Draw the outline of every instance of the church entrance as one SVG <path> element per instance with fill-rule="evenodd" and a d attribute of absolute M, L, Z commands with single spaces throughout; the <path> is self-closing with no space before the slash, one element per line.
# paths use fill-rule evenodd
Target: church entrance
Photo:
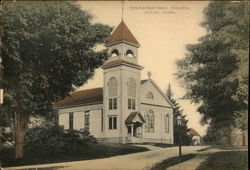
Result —
<path fill-rule="evenodd" d="M 139 122 L 135 122 L 134 124 L 128 125 L 127 124 L 128 134 L 130 134 L 132 136 L 133 134 L 133 137 L 141 138 L 142 136 L 142 126 L 143 124 Z"/>
<path fill-rule="evenodd" d="M 132 112 L 128 117 L 125 122 L 127 129 L 127 138 L 128 142 L 135 143 L 139 143 L 143 142 L 143 123 L 145 122 L 143 118 L 139 112 Z"/>
<path fill-rule="evenodd" d="M 129 142 L 134 143 L 142 143 L 143 141 L 143 133 L 142 135 L 143 129 L 142 131 L 143 127 L 143 123 L 137 122 L 136 122 L 132 124 L 128 124 L 127 127 L 127 138 Z"/>

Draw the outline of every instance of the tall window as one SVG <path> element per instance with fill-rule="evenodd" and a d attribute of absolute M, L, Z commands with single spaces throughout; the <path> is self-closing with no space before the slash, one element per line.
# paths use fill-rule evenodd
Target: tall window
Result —
<path fill-rule="evenodd" d="M 136 110 L 135 109 L 135 103 L 136 103 L 134 98 L 128 98 L 128 109 Z"/>
<path fill-rule="evenodd" d="M 117 129 L 117 116 L 109 116 L 109 129 Z"/>
<path fill-rule="evenodd" d="M 169 133 L 169 115 L 167 114 L 165 118 L 165 132 L 168 133 Z"/>
<path fill-rule="evenodd" d="M 89 124 L 90 126 L 89 119 L 89 111 L 86 111 L 84 115 L 84 130 L 89 132 Z"/>
<path fill-rule="evenodd" d="M 127 83 L 127 87 L 128 99 L 128 109 L 130 109 L 135 110 L 136 106 L 136 99 L 135 101 L 136 95 L 136 83 L 135 79 L 131 78 L 130 77 Z"/>
<path fill-rule="evenodd" d="M 103 108 L 101 111 L 101 131 L 104 131 L 104 119 Z"/>
<path fill-rule="evenodd" d="M 109 104 L 109 108 L 110 110 L 115 109 L 117 109 L 117 104 L 118 88 L 118 82 L 116 78 L 114 77 L 113 77 L 109 79 L 108 84 L 108 90 Z"/>
<path fill-rule="evenodd" d="M 149 123 L 150 117 L 149 119 L 149 114 L 146 114 L 145 117 L 145 131 L 148 132 L 149 132 Z"/>
<path fill-rule="evenodd" d="M 74 117 L 73 116 L 73 112 L 70 112 L 69 115 L 69 129 L 72 130 L 73 128 L 73 121 Z"/>
<path fill-rule="evenodd" d="M 110 98 L 109 101 L 109 108 L 110 110 L 115 109 L 117 109 L 117 98 Z"/>
<path fill-rule="evenodd" d="M 148 132 L 154 132 L 154 124 L 155 116 L 153 110 L 149 110 L 145 115 L 145 122 L 146 120 L 145 127 L 145 131 Z"/>

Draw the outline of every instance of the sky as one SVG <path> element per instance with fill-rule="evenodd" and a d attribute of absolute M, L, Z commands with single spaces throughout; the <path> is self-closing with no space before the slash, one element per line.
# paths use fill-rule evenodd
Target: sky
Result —
<path fill-rule="evenodd" d="M 166 91 L 169 83 L 170 83 L 175 98 L 182 108 L 188 122 L 188 127 L 195 129 L 202 137 L 206 132 L 207 126 L 201 126 L 200 121 L 201 117 L 200 113 L 196 112 L 198 105 L 193 104 L 188 100 L 180 99 L 185 95 L 186 90 L 180 83 L 174 74 L 178 71 L 176 65 L 176 61 L 185 57 L 187 44 L 193 44 L 198 42 L 198 39 L 206 34 L 206 30 L 200 25 L 203 20 L 203 9 L 210 3 L 206 1 L 134 1 L 124 1 L 122 13 L 122 1 L 80 1 L 76 2 L 80 6 L 82 10 L 87 11 L 93 16 L 92 23 L 100 23 L 108 25 L 115 28 L 121 21 L 123 12 L 123 19 L 126 24 L 137 40 L 140 44 L 138 59 L 139 64 L 145 68 L 141 72 L 141 79 L 148 79 L 147 73 L 150 71 L 153 75 L 151 77 L 163 91 Z M 94 77 L 83 86 L 80 89 L 99 87 L 103 87 L 103 73 L 102 69 L 97 69 Z"/>

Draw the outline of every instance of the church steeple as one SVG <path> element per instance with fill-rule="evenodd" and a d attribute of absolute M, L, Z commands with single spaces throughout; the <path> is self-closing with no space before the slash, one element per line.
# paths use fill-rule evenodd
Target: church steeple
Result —
<path fill-rule="evenodd" d="M 118 64 L 125 64 L 125 63 L 133 66 L 134 68 L 135 64 L 139 69 L 142 69 L 142 67 L 138 65 L 138 49 L 140 46 L 139 42 L 136 39 L 123 20 L 122 20 L 115 30 L 114 30 L 109 39 L 106 43 L 106 47 L 107 47 L 109 51 L 110 57 L 107 62 L 103 65 L 103 69 L 104 68 L 108 65 L 114 65 L 114 63 Z"/>
<path fill-rule="evenodd" d="M 125 121 L 132 111 L 133 112 L 140 110 L 140 71 L 144 68 L 138 64 L 138 49 L 140 45 L 136 39 L 126 25 L 123 20 L 122 20 L 118 27 L 114 30 L 106 44 L 106 46 L 108 49 L 110 56 L 106 63 L 102 66 L 103 70 L 103 77 L 104 83 L 103 97 L 104 113 L 106 117 L 106 123 L 110 123 L 113 116 L 117 120 L 117 127 L 120 128 L 112 132 L 113 136 L 111 137 L 120 137 L 123 143 L 126 141 L 127 129 Z M 108 126 L 106 130 L 110 132 Z M 108 137 L 109 133 L 105 135 Z"/>
<path fill-rule="evenodd" d="M 137 48 L 141 45 L 139 43 L 128 28 L 123 20 L 121 22 L 115 30 L 111 35 L 109 39 L 106 44 L 107 47 L 117 43 L 124 42 L 124 43 L 128 43 L 128 44 L 136 46 Z"/>

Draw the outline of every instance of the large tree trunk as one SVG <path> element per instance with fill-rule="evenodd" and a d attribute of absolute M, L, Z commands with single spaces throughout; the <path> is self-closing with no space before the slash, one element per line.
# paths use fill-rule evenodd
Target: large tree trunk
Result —
<path fill-rule="evenodd" d="M 29 114 L 23 112 L 19 110 L 20 111 L 16 112 L 15 119 L 15 159 L 22 159 L 23 157 L 23 152 L 24 140 L 26 132 L 28 126 L 29 118 Z"/>

